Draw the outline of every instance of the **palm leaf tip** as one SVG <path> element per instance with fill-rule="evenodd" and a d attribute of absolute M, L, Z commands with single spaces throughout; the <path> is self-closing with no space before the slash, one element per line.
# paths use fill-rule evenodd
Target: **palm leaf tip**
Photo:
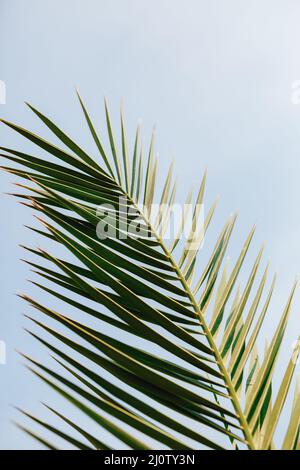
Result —
<path fill-rule="evenodd" d="M 46 408 L 69 429 L 54 426 L 26 412 L 22 414 L 64 442 L 77 448 L 110 449 L 110 443 L 101 438 L 103 428 L 125 448 L 143 449 L 165 447 L 173 449 L 209 448 L 214 449 L 240 447 L 254 449 L 275 447 L 274 438 L 280 417 L 285 411 L 295 368 L 292 357 L 277 392 L 272 385 L 277 360 L 285 331 L 295 290 L 294 286 L 277 328 L 264 357 L 259 359 L 256 348 L 271 301 L 275 279 L 267 291 L 269 266 L 259 275 L 263 249 L 259 252 L 241 289 L 237 289 L 256 227 L 252 227 L 230 272 L 224 265 L 236 220 L 234 215 L 227 221 L 215 243 L 205 245 L 211 252 L 204 267 L 201 255 L 201 237 L 206 236 L 215 212 L 214 203 L 204 219 L 204 227 L 195 249 L 190 249 L 200 218 L 197 206 L 203 204 L 207 174 L 205 170 L 192 210 L 192 230 L 182 239 L 187 220 L 183 216 L 168 248 L 163 237 L 171 223 L 171 207 L 175 200 L 176 188 L 173 178 L 173 164 L 168 171 L 158 200 L 167 209 L 160 209 L 153 224 L 151 217 L 152 205 L 158 195 L 157 170 L 153 132 L 144 173 L 142 158 L 143 154 L 139 126 L 135 134 L 131 160 L 123 110 L 120 117 L 120 151 L 106 100 L 104 107 L 109 152 L 104 149 L 103 140 L 96 130 L 81 96 L 76 92 L 89 131 L 102 159 L 101 163 L 89 155 L 50 119 L 31 105 L 30 109 L 62 143 L 65 148 L 60 148 L 21 127 L 7 121 L 2 122 L 57 160 L 53 161 L 5 148 L 3 156 L 14 166 L 4 168 L 35 186 L 19 185 L 21 201 L 38 212 L 37 219 L 44 229 L 31 228 L 38 234 L 56 244 L 66 255 L 59 259 L 50 248 L 25 249 L 39 261 L 28 261 L 33 270 L 50 286 L 33 281 L 34 285 L 43 290 L 59 306 L 57 311 L 40 303 L 27 295 L 20 295 L 35 309 L 38 319 L 27 315 L 36 330 L 26 330 L 50 352 L 56 368 L 52 369 L 25 355 L 33 373 L 60 395 L 84 416 L 94 421 L 99 432 L 94 435 L 62 411 Z M 125 211 L 116 204 L 120 195 L 138 216 L 141 234 L 120 239 L 119 235 L 98 239 L 96 229 L 99 220 L 98 205 L 113 204 L 117 221 L 123 221 Z M 296 390 L 292 412 L 282 447 L 289 450 L 299 447 L 299 391 Z M 48 448 L 56 447 L 37 434 L 22 426 L 26 432 Z M 71 315 L 62 314 L 65 306 L 71 307 Z M 48 319 L 56 323 L 57 329 L 48 326 Z M 143 209 L 138 204 L 139 198 L 143 200 Z M 250 374 L 244 372 L 250 363 Z"/>

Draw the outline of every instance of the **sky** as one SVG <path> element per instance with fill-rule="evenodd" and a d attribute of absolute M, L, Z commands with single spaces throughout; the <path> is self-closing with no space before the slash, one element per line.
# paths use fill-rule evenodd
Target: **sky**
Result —
<path fill-rule="evenodd" d="M 89 149 L 90 144 L 75 94 L 75 87 L 79 89 L 93 115 L 104 125 L 103 96 L 108 99 L 113 117 L 118 121 L 120 102 L 124 103 L 128 131 L 133 140 L 135 123 L 142 122 L 143 139 L 148 142 L 153 124 L 156 128 L 161 175 L 165 172 L 172 159 L 178 176 L 179 198 L 183 197 L 189 187 L 197 188 L 206 167 L 208 171 L 207 202 L 220 195 L 213 233 L 217 233 L 230 212 L 238 210 L 239 217 L 231 253 L 233 259 L 252 225 L 257 224 L 254 245 L 250 252 L 250 260 L 262 243 L 266 243 L 264 259 L 271 261 L 271 271 L 279 274 L 273 309 L 266 333 L 276 324 L 293 282 L 300 270 L 299 172 L 300 168 L 300 106 L 297 93 L 300 78 L 299 31 L 300 3 L 295 0 L 272 0 L 244 2 L 237 0 L 190 0 L 186 2 L 175 0 L 146 1 L 60 0 L 0 0 L 0 95 L 6 87 L 5 104 L 0 104 L 0 116 L 47 136 L 47 132 L 23 103 L 28 101 L 48 115 Z M 19 405 L 36 412 L 48 390 L 26 371 L 16 349 L 40 356 L 40 347 L 24 332 L 26 307 L 14 293 L 32 289 L 28 283 L 29 270 L 19 259 L 24 255 L 18 245 L 37 241 L 23 225 L 31 223 L 32 215 L 14 199 L 4 194 L 13 190 L 11 176 L 4 172 L 0 174 L 0 211 L 2 219 L 0 236 L 1 290 L 0 340 L 7 344 L 7 364 L 0 366 L 1 399 L 0 404 L 0 449 L 40 448 L 35 442 L 14 427 L 11 421 L 20 418 L 12 405 Z M 297 292 L 283 356 L 284 360 L 290 353 L 291 345 L 299 333 L 299 316 L 300 296 Z M 22 149 L 31 147 L 2 125 L 0 131 L 1 145 Z"/>

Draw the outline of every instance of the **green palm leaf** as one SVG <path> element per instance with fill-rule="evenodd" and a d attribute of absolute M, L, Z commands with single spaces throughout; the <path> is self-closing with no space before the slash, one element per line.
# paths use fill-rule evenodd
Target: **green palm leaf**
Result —
<path fill-rule="evenodd" d="M 26 261 L 37 275 L 49 284 L 31 281 L 60 306 L 57 311 L 26 295 L 21 295 L 34 309 L 37 317 L 26 316 L 34 327 L 27 332 L 51 353 L 54 369 L 24 355 L 31 371 L 76 408 L 76 419 L 46 405 L 46 409 L 64 425 L 62 429 L 21 410 L 25 417 L 71 447 L 81 449 L 110 449 L 112 445 L 100 436 L 103 429 L 117 440 L 121 448 L 143 449 L 158 448 L 178 449 L 275 448 L 274 437 L 280 416 L 284 411 L 295 368 L 295 353 L 290 361 L 273 403 L 274 388 L 272 381 L 294 294 L 294 286 L 265 357 L 259 361 L 256 345 L 271 300 L 275 278 L 267 291 L 269 265 L 265 268 L 257 285 L 263 250 L 259 251 L 244 287 L 239 287 L 241 270 L 254 235 L 254 227 L 250 232 L 231 271 L 225 259 L 237 216 L 230 217 L 210 250 L 207 264 L 203 266 L 200 249 L 216 209 L 215 202 L 204 217 L 205 171 L 195 202 L 191 206 L 191 192 L 172 238 L 167 236 L 174 216 L 172 212 L 176 191 L 172 163 L 159 194 L 157 185 L 158 161 L 155 155 L 153 132 L 144 173 L 140 130 L 138 126 L 131 153 L 128 146 L 123 111 L 121 111 L 121 152 L 119 150 L 106 100 L 105 115 L 110 153 L 106 150 L 82 99 L 78 94 L 87 127 L 103 162 L 89 155 L 51 120 L 29 104 L 35 114 L 61 142 L 62 149 L 21 127 L 3 120 L 6 125 L 36 145 L 34 155 L 2 147 L 3 155 L 13 166 L 3 166 L 5 170 L 28 181 L 17 185 L 23 191 L 17 195 L 25 205 L 33 208 L 43 228 L 28 227 L 65 252 L 65 259 L 55 257 L 55 251 L 25 247 L 32 258 Z M 292 413 L 282 447 L 286 449 L 299 449 L 299 393 L 296 389 Z M 18 426 L 51 450 L 57 447 L 23 425 Z M 91 429 L 84 429 L 78 417 L 79 412 L 94 423 Z M 50 160 L 40 156 L 40 148 L 49 154 Z M 160 202 L 157 213 L 153 215 L 153 203 Z M 249 375 L 243 373 L 249 363 Z M 62 313 L 67 306 L 69 314 Z M 143 207 L 138 204 L 142 197 Z"/>

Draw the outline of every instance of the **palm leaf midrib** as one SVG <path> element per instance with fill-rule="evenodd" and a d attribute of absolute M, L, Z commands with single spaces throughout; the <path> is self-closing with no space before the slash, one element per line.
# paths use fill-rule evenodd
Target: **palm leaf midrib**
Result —
<path fill-rule="evenodd" d="M 126 193 L 126 192 L 118 182 L 115 179 L 114 182 L 118 185 L 120 189 L 139 213 L 148 226 L 164 252 L 173 268 L 188 298 L 205 335 L 214 355 L 216 362 L 223 377 L 224 382 L 230 395 L 229 399 L 231 400 L 236 413 L 249 449 L 254 450 L 255 446 L 250 429 L 248 425 L 247 420 L 243 412 L 233 384 L 231 379 L 215 341 L 214 340 L 212 335 L 193 293 L 187 283 L 177 263 L 160 236 L 151 223 L 149 219 L 137 205 L 130 195 Z"/>

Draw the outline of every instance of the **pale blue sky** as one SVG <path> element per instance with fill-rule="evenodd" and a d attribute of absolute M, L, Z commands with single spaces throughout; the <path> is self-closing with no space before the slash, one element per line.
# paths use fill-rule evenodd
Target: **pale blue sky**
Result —
<path fill-rule="evenodd" d="M 103 95 L 107 97 L 111 105 L 112 115 L 118 118 L 119 100 L 124 99 L 129 131 L 133 134 L 135 122 L 142 118 L 146 140 L 154 123 L 157 127 L 157 146 L 163 171 L 173 157 L 182 189 L 199 184 L 204 169 L 208 167 L 208 201 L 221 194 L 213 233 L 217 233 L 229 212 L 239 209 L 239 221 L 231 252 L 233 256 L 253 223 L 258 227 L 252 254 L 266 240 L 266 260 L 270 257 L 272 270 L 278 270 L 279 278 L 272 317 L 267 325 L 271 328 L 277 320 L 294 278 L 300 271 L 299 175 L 300 165 L 300 107 L 291 103 L 292 82 L 300 79 L 299 30 L 300 4 L 297 0 L 255 0 L 248 2 L 237 0 L 187 0 L 154 0 L 150 2 L 134 0 L 43 0 L 0 0 L 0 42 L 1 46 L 0 79 L 7 84 L 7 104 L 0 106 L 1 116 L 19 123 L 31 129 L 47 134 L 23 103 L 29 101 L 56 120 L 60 125 L 89 148 L 87 136 L 73 90 L 78 87 L 95 115 L 103 120 Z M 1 217 L 1 297 L 0 340 L 7 342 L 7 366 L 0 366 L 1 399 L 0 404 L 0 448 L 38 448 L 36 444 L 9 424 L 17 415 L 9 404 L 21 405 L 32 411 L 40 410 L 38 403 L 49 391 L 34 379 L 21 366 L 15 348 L 40 356 L 40 347 L 22 331 L 25 321 L 20 314 L 28 309 L 13 293 L 31 289 L 27 282 L 28 268 L 19 262 L 22 252 L 16 245 L 32 241 L 32 236 L 22 225 L 31 221 L 31 215 L 14 200 L 2 195 L 0 199 Z M 299 332 L 299 296 L 298 292 L 287 339 L 286 354 Z M 0 130 L 1 145 L 22 148 L 29 146 L 2 126 Z M 10 175 L 0 173 L 1 193 L 12 190 Z"/>

